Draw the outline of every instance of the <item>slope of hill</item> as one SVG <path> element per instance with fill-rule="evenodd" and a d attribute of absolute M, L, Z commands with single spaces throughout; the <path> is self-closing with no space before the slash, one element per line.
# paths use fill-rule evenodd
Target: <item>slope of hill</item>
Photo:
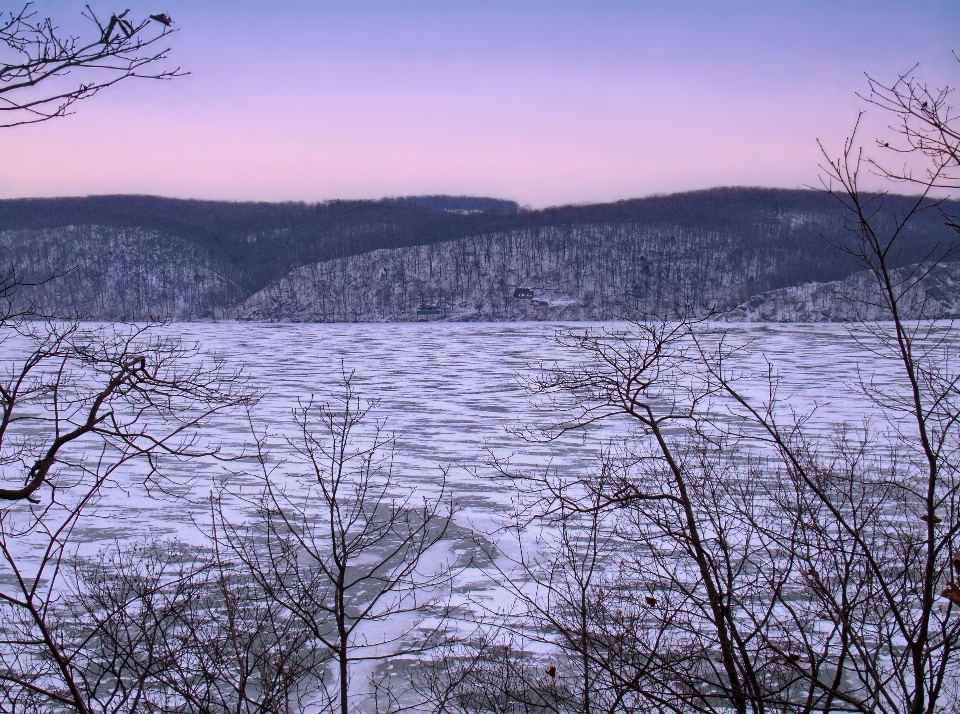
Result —
<path fill-rule="evenodd" d="M 721 319 L 732 322 L 842 322 L 883 320 L 889 318 L 873 276 L 869 271 L 860 271 L 842 280 L 823 283 L 809 282 L 756 295 L 722 315 Z M 904 319 L 912 320 L 925 318 L 952 319 L 960 318 L 960 262 L 950 262 L 933 267 L 923 278 L 916 289 L 909 291 L 899 306 Z M 894 272 L 894 280 L 904 286 L 912 284 L 912 277 L 926 272 L 915 265 L 902 268 Z"/>
<path fill-rule="evenodd" d="M 87 225 L 0 232 L 0 253 L 15 265 L 17 274 L 27 282 L 36 284 L 23 290 L 24 296 L 37 303 L 47 312 L 61 316 L 78 316 L 101 320 L 190 319 L 217 317 L 217 311 L 242 299 L 248 293 L 237 282 L 234 269 L 191 242 L 147 228 L 109 228 Z"/>
<path fill-rule="evenodd" d="M 382 250 L 301 267 L 247 299 L 237 313 L 243 319 L 314 321 L 413 321 L 439 309 L 439 317 L 457 320 L 612 320 L 640 313 L 664 313 L 679 305 L 734 304 L 752 294 L 752 289 L 780 283 L 802 257 L 793 252 L 754 250 L 748 237 L 735 232 L 632 224 L 549 226 L 490 234 L 423 246 Z M 526 290 L 531 297 L 514 297 L 518 288 Z"/>
<path fill-rule="evenodd" d="M 30 295 L 51 311 L 108 319 L 243 317 L 276 320 L 416 320 L 421 307 L 436 306 L 447 319 L 606 319 L 637 310 L 660 311 L 678 303 L 734 306 L 758 294 L 811 281 L 828 282 L 849 277 L 858 268 L 851 258 L 827 246 L 845 239 L 843 218 L 833 198 L 813 191 L 727 188 L 603 204 L 520 210 L 514 202 L 486 198 L 434 196 L 303 204 L 228 203 L 128 196 L 0 201 L 0 249 L 5 263 L 30 282 L 41 282 Z M 934 245 L 954 236 L 935 212 L 926 212 L 906 232 L 899 266 L 918 261 Z M 889 197 L 886 216 L 902 208 L 908 199 Z M 512 297 L 520 286 L 534 291 L 531 299 Z"/>

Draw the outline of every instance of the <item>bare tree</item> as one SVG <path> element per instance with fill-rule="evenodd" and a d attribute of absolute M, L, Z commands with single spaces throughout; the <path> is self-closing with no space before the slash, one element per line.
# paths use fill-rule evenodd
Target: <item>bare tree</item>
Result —
<path fill-rule="evenodd" d="M 94 513 L 105 487 L 165 489 L 172 485 L 163 471 L 166 461 L 218 457 L 218 444 L 202 436 L 201 427 L 214 415 L 252 401 L 238 374 L 227 371 L 221 361 L 203 356 L 196 347 L 156 334 L 152 327 L 85 327 L 78 323 L 36 319 L 37 314 L 15 307 L 16 280 L 5 283 L 3 319 L 0 330 L 4 353 L 0 388 L 0 497 L 8 503 L 0 511 L 0 615 L 5 636 L 0 644 L 0 679 L 3 698 L 14 711 L 26 704 L 47 711 L 60 707 L 81 712 L 93 711 L 102 689 L 89 683 L 90 669 L 73 645 L 77 624 L 63 618 L 58 606 L 65 592 L 63 564 L 71 557 L 81 519 Z"/>
<path fill-rule="evenodd" d="M 925 302 L 923 278 L 940 263 L 956 256 L 956 243 L 938 246 L 914 269 L 897 273 L 890 268 L 903 244 L 906 226 L 920 212 L 942 207 L 942 202 L 928 199 L 933 189 L 956 185 L 958 141 L 948 100 L 950 88 L 931 92 L 913 80 L 902 77 L 888 89 L 872 80 L 870 100 L 901 120 L 897 130 L 909 152 L 927 162 L 921 173 L 883 171 L 879 162 L 866 159 L 853 134 L 837 159 L 825 152 L 822 182 L 848 211 L 850 240 L 839 245 L 873 274 L 878 302 L 884 307 L 890 322 L 860 325 L 855 334 L 874 360 L 888 360 L 898 365 L 901 380 L 888 388 L 874 384 L 869 374 L 861 378 L 860 390 L 878 406 L 886 443 L 870 451 L 841 452 L 843 469 L 824 470 L 822 460 L 810 459 L 782 429 L 770 408 L 754 408 L 733 389 L 726 389 L 762 427 L 829 526 L 816 534 L 832 541 L 818 555 L 841 555 L 854 576 L 823 578 L 817 569 L 809 570 L 817 594 L 836 624 L 855 623 L 844 635 L 847 641 L 837 666 L 851 661 L 851 675 L 861 682 L 855 707 L 865 711 L 909 711 L 915 714 L 938 711 L 944 701 L 957 701 L 959 626 L 949 599 L 944 608 L 937 601 L 937 593 L 951 577 L 960 531 L 960 479 L 957 472 L 958 432 L 957 373 L 949 354 L 955 348 L 953 334 L 926 320 L 906 322 L 903 305 L 919 303 L 921 319 Z M 877 219 L 886 196 L 861 191 L 860 170 L 865 163 L 892 180 L 913 182 L 922 188 L 911 207 L 887 225 Z M 949 584 L 943 594 L 949 598 L 953 590 Z M 878 141 L 885 150 L 890 142 Z"/>
<path fill-rule="evenodd" d="M 535 556 L 523 565 L 523 578 L 537 585 L 526 600 L 544 621 L 542 636 L 566 655 L 564 676 L 580 686 L 576 699 L 567 702 L 568 711 L 587 712 L 643 709 L 669 711 L 763 711 L 765 704 L 781 703 L 794 686 L 783 665 L 790 654 L 768 647 L 765 638 L 778 595 L 791 573 L 791 561 L 775 559 L 769 530 L 783 525 L 766 516 L 763 487 L 768 470 L 743 452 L 727 426 L 714 423 L 718 383 L 698 366 L 699 355 L 688 335 L 696 322 L 678 321 L 671 324 L 637 324 L 631 332 L 567 333 L 560 341 L 581 351 L 589 358 L 578 368 L 548 371 L 534 386 L 550 398 L 551 411 L 563 407 L 568 417 L 541 436 L 548 438 L 607 419 L 626 418 L 636 426 L 628 439 L 603 451 L 598 471 L 578 479 L 505 473 L 524 486 L 528 512 L 560 529 L 553 559 Z"/>
<path fill-rule="evenodd" d="M 635 626 L 646 616 L 648 591 L 641 592 L 631 587 L 621 554 L 632 546 L 610 504 L 610 492 L 602 481 L 611 477 L 614 461 L 605 459 L 596 482 L 568 483 L 544 473 L 537 477 L 519 476 L 526 496 L 532 496 L 514 516 L 514 524 L 508 529 L 517 540 L 512 548 L 518 556 L 491 553 L 489 558 L 496 582 L 503 584 L 513 601 L 508 611 L 498 614 L 499 629 L 507 635 L 501 647 L 507 655 L 491 663 L 495 672 L 511 664 L 511 678 L 491 677 L 492 681 L 513 681 L 510 691 L 517 708 L 563 712 L 610 712 L 629 707 L 636 698 L 637 683 L 649 674 L 654 646 L 647 639 L 657 639 L 657 634 Z M 538 524 L 538 538 L 529 544 L 524 535 L 530 514 Z M 498 463 L 501 472 L 517 479 L 505 463 Z M 526 643 L 526 654 L 516 652 L 516 642 Z M 489 677 L 490 665 L 475 666 Z"/>
<path fill-rule="evenodd" d="M 546 714 L 557 711 L 567 697 L 565 690 L 555 680 L 556 665 L 541 666 L 526 647 L 530 643 L 519 637 L 489 638 L 483 636 L 456 642 L 449 642 L 411 672 L 411 686 L 421 698 L 421 710 L 449 714 L 470 714 L 493 713 L 499 714 L 528 713 Z"/>
<path fill-rule="evenodd" d="M 316 663 L 308 632 L 295 619 L 284 616 L 273 599 L 216 551 L 183 544 L 155 542 L 101 553 L 99 559 L 70 562 L 71 588 L 56 609 L 62 629 L 68 634 L 73 661 L 84 676 L 85 690 L 97 711 L 128 712 L 141 711 L 216 714 L 288 714 L 302 711 Z"/>
<path fill-rule="evenodd" d="M 445 617 L 435 592 L 452 577 L 447 566 L 421 567 L 425 555 L 445 537 L 453 511 L 444 505 L 445 474 L 435 498 L 419 500 L 413 490 L 399 487 L 393 469 L 394 437 L 384 432 L 383 422 L 373 420 L 374 401 L 363 404 L 353 385 L 353 373 L 344 373 L 341 391 L 333 395 L 334 403 L 304 402 L 295 413 L 298 437 L 287 442 L 296 449 L 299 464 L 306 467 L 306 474 L 286 473 L 277 464 L 271 467 L 261 439 L 260 462 L 264 490 L 253 504 L 258 518 L 244 527 L 234 525 L 222 499 L 219 503 L 218 522 L 223 546 L 232 550 L 244 571 L 284 613 L 308 631 L 312 642 L 333 662 L 333 684 L 328 684 L 324 665 L 315 669 L 318 692 L 326 708 L 347 714 L 358 696 L 351 680 L 355 668 L 422 651 L 430 646 L 430 633 L 438 633 Z M 376 688 L 394 706 L 400 694 L 381 681 Z M 432 609 L 437 622 L 428 626 L 423 623 Z"/>
<path fill-rule="evenodd" d="M 925 194 L 931 189 L 955 189 L 960 187 L 960 125 L 952 101 L 953 89 L 949 86 L 932 88 L 915 76 L 916 66 L 889 84 L 868 76 L 869 91 L 860 97 L 893 119 L 890 135 L 875 138 L 875 143 L 881 154 L 865 156 L 867 164 L 876 174 L 892 182 L 916 186 Z M 895 166 L 890 163 L 891 156 L 896 162 Z"/>
<path fill-rule="evenodd" d="M 182 644 L 183 625 L 195 603 L 204 601 L 204 587 L 208 566 L 204 559 L 182 544 L 149 542 L 101 552 L 96 559 L 76 559 L 64 564 L 68 584 L 50 604 L 48 618 L 60 643 L 60 649 L 74 671 L 73 677 L 89 711 L 106 712 L 169 711 L 172 699 L 178 706 L 186 697 L 171 697 L 171 691 L 161 684 L 171 681 L 173 673 L 182 671 L 187 652 L 173 650 L 172 643 Z M 77 710 L 74 702 L 61 702 L 63 711 Z M 50 702 L 39 700 L 40 708 L 54 709 Z"/>
<path fill-rule="evenodd" d="M 519 559 L 509 582 L 523 608 L 515 629 L 554 649 L 557 665 L 552 673 L 575 696 L 535 699 L 530 694 L 544 691 L 538 672 L 515 660 L 510 672 L 523 683 L 509 701 L 556 711 L 768 712 L 956 712 L 960 626 L 953 608 L 960 603 L 960 514 L 958 380 L 952 357 L 958 344 L 951 329 L 925 319 L 924 279 L 936 266 L 955 257 L 955 244 L 938 245 L 917 265 L 896 269 L 912 220 L 922 212 L 948 208 L 930 192 L 956 185 L 957 137 L 946 89 L 934 92 L 904 76 L 888 88 L 872 80 L 869 101 L 896 114 L 904 151 L 928 164 L 919 170 L 889 171 L 861 151 L 853 134 L 840 157 L 824 163 L 824 187 L 840 200 L 848 214 L 848 239 L 837 244 L 872 274 L 876 292 L 856 298 L 883 310 L 887 321 L 850 327 L 863 355 L 858 388 L 874 408 L 833 427 L 830 437 L 814 436 L 812 416 L 797 414 L 779 398 L 775 368 L 756 376 L 768 396 L 762 402 L 746 396 L 742 363 L 723 331 L 684 317 L 635 325 L 624 331 L 570 331 L 559 340 L 585 357 L 581 366 L 546 370 L 534 386 L 552 412 L 550 425 L 538 435 L 547 439 L 609 419 L 624 419 L 634 427 L 629 437 L 603 453 L 597 471 L 574 479 L 500 470 L 520 485 L 526 498 L 519 524 L 554 528 L 551 548 Z M 885 216 L 883 194 L 862 192 L 859 184 L 862 165 L 889 179 L 921 186 L 921 193 L 901 215 Z M 432 678 L 448 687 L 442 701 L 457 702 L 456 692 L 473 692 L 485 668 L 478 664 Z M 890 386 L 876 383 L 870 365 L 892 359 L 901 378 Z M 895 148 L 890 141 L 878 141 L 881 151 Z"/>
<path fill-rule="evenodd" d="M 91 31 L 83 36 L 62 32 L 51 18 L 40 18 L 30 1 L 19 10 L 0 18 L 0 117 L 0 127 L 11 127 L 44 121 L 69 114 L 74 103 L 93 96 L 102 90 L 128 78 L 170 79 L 185 74 L 178 68 L 157 69 L 157 65 L 167 58 L 170 49 L 159 47 L 171 32 L 172 19 L 160 12 L 145 19 L 130 19 L 128 10 L 102 21 L 88 5 L 83 13 Z"/>

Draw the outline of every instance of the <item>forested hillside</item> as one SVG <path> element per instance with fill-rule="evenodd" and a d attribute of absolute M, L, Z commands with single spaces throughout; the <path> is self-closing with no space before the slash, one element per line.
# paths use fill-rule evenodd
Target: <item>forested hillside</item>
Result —
<path fill-rule="evenodd" d="M 843 322 L 888 319 L 888 311 L 878 290 L 876 280 L 871 272 L 864 270 L 838 281 L 805 283 L 756 295 L 725 313 L 723 319 L 734 322 Z M 960 262 L 950 262 L 936 266 L 927 273 L 916 265 L 904 267 L 894 272 L 895 282 L 905 285 L 920 277 L 920 288 L 903 297 L 899 306 L 901 316 L 908 320 L 931 318 L 946 319 L 960 319 Z"/>
<path fill-rule="evenodd" d="M 487 235 L 410 248 L 384 250 L 305 266 L 255 294 L 242 305 L 238 316 L 249 319 L 317 321 L 412 320 L 439 308 L 441 318 L 463 320 L 592 320 L 624 318 L 639 313 L 665 313 L 678 306 L 731 305 L 754 293 L 791 280 L 791 272 L 815 271 L 801 247 L 786 241 L 764 241 L 764 236 L 783 232 L 780 225 L 757 226 L 747 234 L 728 230 L 715 231 L 677 226 L 645 226 L 637 224 L 586 224 L 535 228 Z M 516 288 L 528 289 L 531 298 L 515 297 Z"/>
<path fill-rule="evenodd" d="M 839 207 L 831 197 L 818 192 L 728 188 L 602 204 L 523 210 L 512 202 L 489 198 L 433 196 L 301 204 L 228 203 L 128 196 L 0 201 L 0 243 L 4 263 L 28 282 L 43 283 L 28 290 L 47 310 L 99 319 L 200 319 L 236 317 L 273 320 L 550 319 L 606 319 L 647 311 L 663 311 L 678 305 L 732 307 L 763 293 L 808 282 L 842 280 L 856 271 L 856 262 L 833 247 L 847 235 Z M 896 265 L 916 263 L 935 245 L 954 237 L 935 210 L 912 222 Z M 892 196 L 887 203 L 887 220 L 909 200 Z M 532 290 L 531 298 L 513 297 L 517 287 Z"/>

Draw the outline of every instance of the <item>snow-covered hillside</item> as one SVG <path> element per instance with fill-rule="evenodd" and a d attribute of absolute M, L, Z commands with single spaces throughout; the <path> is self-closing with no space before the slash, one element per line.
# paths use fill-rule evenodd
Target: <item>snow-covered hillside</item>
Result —
<path fill-rule="evenodd" d="M 628 225 L 583 225 L 540 228 L 479 236 L 421 246 L 383 250 L 306 265 L 247 297 L 225 266 L 186 241 L 148 229 L 89 226 L 0 232 L 0 251 L 18 255 L 17 272 L 27 282 L 37 282 L 23 293 L 53 314 L 124 320 L 237 318 L 249 320 L 287 321 L 536 320 L 602 320 L 670 312 L 674 307 L 718 307 L 727 321 L 819 322 L 881 317 L 872 277 L 864 271 L 839 281 L 805 283 L 750 295 L 758 288 L 784 280 L 794 265 L 794 253 L 772 250 L 745 251 L 743 236 L 736 232 Z M 924 316 L 943 318 L 960 315 L 960 263 L 940 265 L 924 282 Z M 532 299 L 513 297 L 517 288 L 529 288 Z M 919 316 L 919 306 L 913 306 L 908 316 Z M 784 220 L 785 230 L 797 221 Z"/>
<path fill-rule="evenodd" d="M 831 298 L 833 288 L 804 285 L 848 279 L 859 267 L 851 257 L 831 247 L 848 237 L 841 208 L 832 198 L 816 191 L 728 188 L 616 202 L 525 211 L 508 202 L 464 197 L 427 197 L 313 204 L 238 204 L 128 196 L 0 201 L 0 269 L 12 269 L 29 284 L 20 294 L 51 314 L 106 320 L 238 318 L 277 321 L 545 320 L 604 320 L 684 309 L 732 309 L 729 319 L 818 320 L 848 319 L 850 310 Z M 914 262 L 957 237 L 938 213 L 929 211 L 901 231 L 898 266 Z M 945 279 L 931 286 L 937 317 L 954 311 L 953 285 Z M 877 218 L 882 226 L 907 198 L 889 197 L 889 210 Z M 852 278 L 847 291 L 867 289 Z"/>
<path fill-rule="evenodd" d="M 733 322 L 841 322 L 889 319 L 889 314 L 884 307 L 874 276 L 868 271 L 861 271 L 841 281 L 805 283 L 756 295 L 722 315 L 721 319 Z M 925 276 L 917 288 L 908 292 L 900 307 L 905 319 L 951 319 L 960 317 L 960 263 L 952 262 L 936 266 Z M 894 278 L 901 283 L 901 290 L 926 271 L 916 265 L 894 271 Z"/>
<path fill-rule="evenodd" d="M 732 231 L 689 230 L 682 227 L 646 227 L 638 225 L 586 225 L 551 227 L 479 236 L 430 245 L 385 250 L 304 266 L 245 300 L 237 312 L 241 319 L 309 321 L 401 321 L 422 319 L 425 306 L 440 308 L 440 317 L 456 320 L 577 320 L 614 319 L 646 312 L 666 312 L 677 306 L 732 305 L 749 296 L 753 285 L 766 285 L 789 267 L 777 251 L 745 251 L 741 235 Z M 531 299 L 513 297 L 517 288 L 531 289 Z"/>
<path fill-rule="evenodd" d="M 189 242 L 145 228 L 112 228 L 88 225 L 36 230 L 0 231 L 0 253 L 7 257 L 16 256 L 15 265 L 18 277 L 27 283 L 36 283 L 21 290 L 21 297 L 38 303 L 44 311 L 61 316 L 78 316 L 105 320 L 190 319 L 218 316 L 218 309 L 236 302 L 242 294 L 220 265 Z"/>

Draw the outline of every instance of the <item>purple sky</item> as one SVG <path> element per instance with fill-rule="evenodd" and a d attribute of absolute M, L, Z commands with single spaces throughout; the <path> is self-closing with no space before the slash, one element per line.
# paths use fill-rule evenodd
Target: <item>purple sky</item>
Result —
<path fill-rule="evenodd" d="M 722 185 L 798 187 L 817 182 L 818 138 L 837 148 L 857 116 L 865 72 L 886 80 L 920 62 L 919 75 L 934 85 L 959 83 L 960 69 L 950 50 L 960 50 L 960 2 L 751 0 L 642 1 L 482 0 L 290 1 L 120 0 L 90 3 L 103 14 L 130 6 L 135 17 L 161 11 L 171 15 L 180 31 L 171 37 L 172 61 L 193 74 L 169 83 L 129 81 L 77 106 L 77 114 L 54 122 L 0 131 L 0 197 L 143 193 L 192 198 L 311 201 L 438 193 L 496 196 L 535 206 L 609 200 Z M 36 8 L 65 25 L 75 23 L 84 2 L 37 1 Z M 868 116 L 868 131 L 881 128 L 875 112 Z"/>

